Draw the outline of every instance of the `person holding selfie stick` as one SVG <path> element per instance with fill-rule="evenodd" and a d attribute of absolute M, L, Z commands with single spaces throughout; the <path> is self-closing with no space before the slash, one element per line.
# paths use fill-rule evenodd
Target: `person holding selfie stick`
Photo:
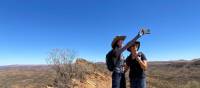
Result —
<path fill-rule="evenodd" d="M 126 65 L 127 65 L 126 69 L 127 71 L 129 67 L 130 69 L 129 75 L 130 83 L 130 88 L 146 88 L 146 78 L 145 71 L 146 71 L 148 66 L 147 63 L 147 59 L 145 55 L 143 54 L 145 53 L 139 52 L 138 51 L 140 47 L 140 42 L 138 41 L 136 41 L 134 45 L 133 44 L 130 48 L 126 49 L 130 52 L 130 55 L 127 57 L 126 61 Z"/>
<path fill-rule="evenodd" d="M 150 30 L 141 29 L 137 35 L 130 41 L 124 46 L 122 46 L 123 44 L 124 39 L 125 41 L 126 36 L 117 36 L 113 39 L 112 44 L 111 43 L 112 48 L 106 55 L 106 64 L 109 71 L 113 72 L 112 75 L 112 88 L 126 88 L 125 72 L 124 68 L 126 67 L 124 60 L 122 57 L 122 53 L 127 49 L 130 47 L 135 44 L 136 40 L 138 39 L 142 36 L 146 34 L 149 34 L 150 32 Z"/>

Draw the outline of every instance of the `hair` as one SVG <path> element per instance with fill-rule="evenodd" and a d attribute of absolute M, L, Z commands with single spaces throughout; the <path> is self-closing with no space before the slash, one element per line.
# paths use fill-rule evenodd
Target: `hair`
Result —
<path fill-rule="evenodd" d="M 120 46 L 118 44 L 119 41 L 120 40 L 116 41 L 114 45 L 112 47 L 113 49 Z"/>

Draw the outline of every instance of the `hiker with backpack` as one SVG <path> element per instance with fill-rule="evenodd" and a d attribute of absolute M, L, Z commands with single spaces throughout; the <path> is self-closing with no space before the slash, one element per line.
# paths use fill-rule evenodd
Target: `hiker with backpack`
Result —
<path fill-rule="evenodd" d="M 112 88 L 126 88 L 126 84 L 125 75 L 123 68 L 124 63 L 124 59 L 122 58 L 123 56 L 121 55 L 124 50 L 122 50 L 122 44 L 126 37 L 127 36 L 117 36 L 113 39 L 112 46 L 112 50 L 108 53 L 107 57 L 108 59 L 107 63 L 108 63 L 108 65 L 107 64 L 108 68 L 110 71 L 113 71 L 112 78 Z M 111 66 L 109 68 L 109 65 L 108 67 L 109 64 Z"/>
<path fill-rule="evenodd" d="M 138 51 L 140 47 L 140 42 L 138 41 L 136 41 L 134 45 L 133 44 L 130 48 L 126 49 L 131 53 L 126 59 L 126 65 L 130 68 L 129 73 L 130 84 L 130 88 L 146 88 L 146 77 L 145 72 L 147 69 L 147 59 L 145 55 L 141 52 L 138 52 Z"/>
<path fill-rule="evenodd" d="M 122 55 L 123 52 L 130 47 L 135 44 L 136 40 L 141 37 L 141 36 L 145 34 L 149 34 L 150 32 L 151 31 L 147 30 L 142 29 L 142 31 L 141 29 L 137 36 L 130 41 L 124 46 L 122 46 L 124 39 L 125 41 L 126 36 L 116 36 L 113 40 L 111 46 L 112 46 L 112 50 L 108 52 L 108 54 L 106 56 L 106 63 L 108 70 L 113 72 L 112 75 L 112 88 L 126 88 L 125 72 L 124 67 L 125 69 L 125 62 Z"/>

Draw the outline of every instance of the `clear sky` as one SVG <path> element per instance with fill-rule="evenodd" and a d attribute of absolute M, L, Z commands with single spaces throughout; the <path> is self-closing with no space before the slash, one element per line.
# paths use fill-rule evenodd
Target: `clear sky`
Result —
<path fill-rule="evenodd" d="M 119 35 L 127 35 L 126 43 L 137 34 L 138 30 L 142 27 L 150 28 L 153 34 L 145 36 L 140 39 L 141 43 L 141 49 L 150 61 L 167 60 L 189 59 L 198 58 L 200 57 L 200 8 L 200 0 L 1 0 L 0 3 L 0 65 L 21 64 L 46 64 L 45 59 L 47 56 L 48 52 L 55 48 L 68 48 L 77 51 L 78 57 L 82 57 L 92 61 L 104 61 L 105 55 L 111 48 L 111 42 L 114 36 Z M 123 54 L 127 55 L 128 51 Z"/>

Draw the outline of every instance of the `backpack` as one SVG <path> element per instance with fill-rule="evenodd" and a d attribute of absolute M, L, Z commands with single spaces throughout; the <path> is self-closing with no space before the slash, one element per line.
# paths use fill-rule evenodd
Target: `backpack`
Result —
<path fill-rule="evenodd" d="M 109 71 L 113 71 L 115 66 L 114 61 L 115 57 L 113 53 L 113 50 L 109 51 L 106 55 L 106 62 L 107 68 Z"/>

